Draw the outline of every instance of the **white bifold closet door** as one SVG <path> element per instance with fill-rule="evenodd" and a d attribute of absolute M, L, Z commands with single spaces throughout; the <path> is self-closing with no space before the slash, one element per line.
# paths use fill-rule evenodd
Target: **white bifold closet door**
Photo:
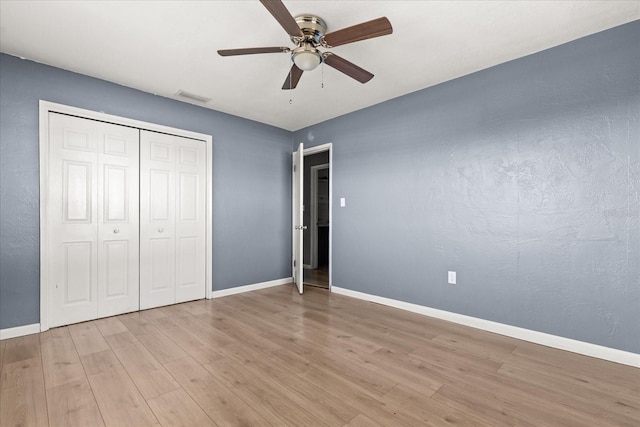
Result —
<path fill-rule="evenodd" d="M 58 326 L 138 310 L 139 300 L 139 130 L 132 128 L 49 112 L 49 162 L 47 198 L 49 241 L 49 270 L 51 315 L 50 326 Z"/>
<path fill-rule="evenodd" d="M 140 308 L 144 309 L 197 299 L 205 298 L 205 288 L 206 170 L 205 145 L 202 141 L 149 131 L 141 130 L 140 139 L 140 294 Z"/>

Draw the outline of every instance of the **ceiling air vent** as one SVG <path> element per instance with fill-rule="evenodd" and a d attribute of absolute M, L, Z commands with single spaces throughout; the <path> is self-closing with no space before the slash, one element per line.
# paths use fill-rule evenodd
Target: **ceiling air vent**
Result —
<path fill-rule="evenodd" d="M 191 93 L 181 90 L 179 90 L 176 95 L 180 97 L 201 103 L 206 103 L 212 100 L 209 98 L 199 95 Z"/>

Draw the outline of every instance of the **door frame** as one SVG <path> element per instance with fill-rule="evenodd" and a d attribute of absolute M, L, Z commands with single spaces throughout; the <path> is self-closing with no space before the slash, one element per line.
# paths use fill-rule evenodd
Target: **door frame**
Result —
<path fill-rule="evenodd" d="M 304 250 L 304 215 L 303 203 L 304 197 L 304 144 L 300 143 L 296 151 L 292 153 L 292 251 L 292 278 L 300 295 L 304 293 L 304 266 L 303 262 Z"/>
<path fill-rule="evenodd" d="M 213 185 L 212 181 L 213 155 L 213 136 L 128 118 L 103 113 L 46 101 L 39 100 L 39 155 L 40 205 L 40 332 L 48 330 L 50 322 L 49 311 L 50 307 L 49 290 L 50 283 L 48 275 L 48 269 L 49 255 L 48 251 L 49 231 L 47 226 L 48 212 L 47 182 L 49 159 L 49 113 L 53 112 L 135 128 L 169 134 L 204 141 L 206 153 L 206 230 L 205 237 L 206 241 L 205 256 L 205 298 L 210 299 L 212 295 L 212 241 Z"/>
<path fill-rule="evenodd" d="M 317 206 L 317 192 L 318 194 L 317 182 L 318 170 L 330 169 L 329 167 L 330 163 L 323 164 L 311 166 L 310 171 L 310 176 L 311 180 L 310 185 L 310 192 L 311 210 L 310 217 L 311 221 L 310 226 L 310 249 L 309 253 L 310 257 L 310 269 L 316 269 L 318 261 L 317 240 L 318 229 L 317 222 L 318 211 Z M 331 231 L 331 223 L 329 223 L 329 231 Z"/>
<path fill-rule="evenodd" d="M 333 234 L 333 160 L 332 142 L 327 143 L 303 149 L 303 158 L 306 156 L 326 151 L 330 152 L 329 153 L 329 222 L 330 226 L 329 231 L 329 275 L 328 288 L 331 293 L 333 269 L 332 256 L 333 252 L 332 248 Z M 292 211 L 297 208 L 293 203 L 293 197 L 292 200 Z M 292 230 L 293 228 L 293 215 L 292 217 Z M 299 201 L 302 205 L 303 200 Z M 292 246 L 292 252 L 294 249 Z"/>

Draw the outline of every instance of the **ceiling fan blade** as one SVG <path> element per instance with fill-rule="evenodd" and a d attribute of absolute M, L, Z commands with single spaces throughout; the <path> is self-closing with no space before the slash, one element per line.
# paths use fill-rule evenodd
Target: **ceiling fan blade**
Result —
<path fill-rule="evenodd" d="M 288 52 L 291 50 L 286 47 L 257 47 L 255 48 L 247 48 L 235 49 L 217 50 L 218 54 L 222 56 L 230 56 L 241 55 L 254 54 L 273 53 Z"/>
<path fill-rule="evenodd" d="M 392 34 L 393 29 L 389 20 L 385 16 L 377 19 L 359 24 L 329 33 L 323 37 L 324 41 L 329 47 L 333 47 L 376 37 Z"/>
<path fill-rule="evenodd" d="M 324 62 L 328 65 L 362 83 L 366 83 L 374 77 L 374 74 L 367 71 L 348 61 L 337 55 L 329 53 L 326 53 L 324 57 Z"/>
<path fill-rule="evenodd" d="M 292 36 L 298 36 L 303 37 L 304 35 L 302 31 L 291 14 L 280 0 L 259 0 L 263 5 L 273 16 L 288 34 Z"/>
<path fill-rule="evenodd" d="M 303 71 L 294 64 L 293 64 L 291 69 L 287 76 L 287 77 L 282 87 L 283 90 L 295 89 L 303 73 Z"/>

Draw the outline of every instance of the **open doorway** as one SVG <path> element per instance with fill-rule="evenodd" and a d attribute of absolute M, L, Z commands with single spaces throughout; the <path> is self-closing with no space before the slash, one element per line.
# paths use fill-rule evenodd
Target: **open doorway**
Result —
<path fill-rule="evenodd" d="M 328 149 L 323 151 L 309 153 L 305 150 L 304 160 L 303 199 L 303 223 L 309 225 L 303 232 L 303 280 L 304 284 L 326 288 L 330 287 L 330 252 L 329 248 L 331 223 L 330 218 L 330 153 Z"/>

